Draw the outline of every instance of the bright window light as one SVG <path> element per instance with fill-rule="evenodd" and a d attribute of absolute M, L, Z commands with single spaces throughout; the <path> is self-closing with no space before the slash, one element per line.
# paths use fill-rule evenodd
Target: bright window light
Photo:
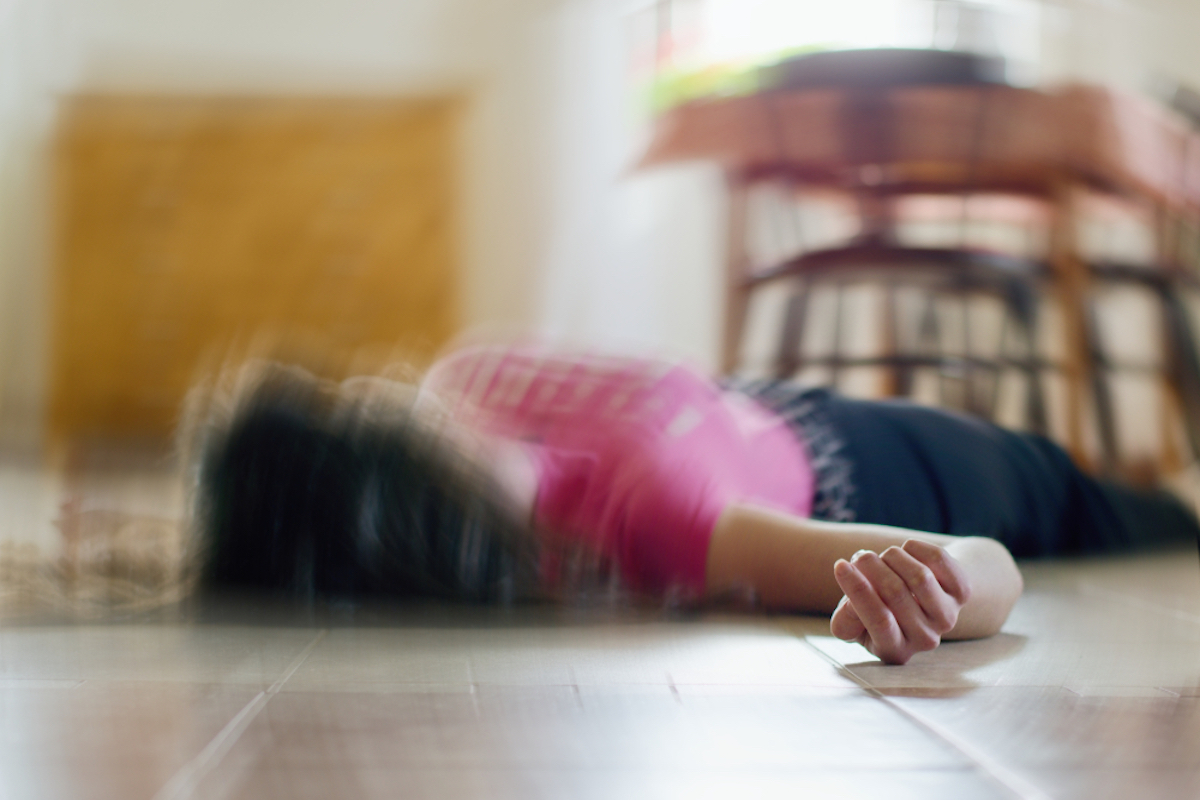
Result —
<path fill-rule="evenodd" d="M 762 65 L 811 51 L 877 48 L 929 48 L 1003 57 L 1009 81 L 1019 85 L 1035 85 L 1039 73 L 1042 9 L 1038 0 L 639 0 L 630 29 L 631 72 L 635 84 L 650 89 L 641 93 L 649 109 L 659 111 L 702 96 L 737 94 L 756 90 L 755 70 Z"/>
<path fill-rule="evenodd" d="M 693 66 L 758 63 L 786 53 L 806 50 L 893 47 L 929 48 L 967 51 L 999 56 L 1026 66 L 1037 65 L 1041 24 L 1041 4 L 1035 0 L 675 0 L 697 7 L 700 33 L 684 59 Z"/>
<path fill-rule="evenodd" d="M 907 0 L 708 0 L 705 17 L 705 41 L 700 58 L 710 63 L 753 61 L 772 54 L 805 47 L 860 48 L 905 46 L 911 45 L 909 32 L 914 3 Z"/>

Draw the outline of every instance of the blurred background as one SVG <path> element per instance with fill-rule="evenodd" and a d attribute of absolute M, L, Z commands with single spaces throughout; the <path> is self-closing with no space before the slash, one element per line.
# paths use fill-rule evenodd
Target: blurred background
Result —
<path fill-rule="evenodd" d="M 0 0 L 0 443 L 7 453 L 40 453 L 83 441 L 167 441 L 188 385 L 234 349 L 263 340 L 345 354 L 344 371 L 366 370 L 400 357 L 420 366 L 461 330 L 524 332 L 591 346 L 646 349 L 689 358 L 706 369 L 831 380 L 853 395 L 906 394 L 1052 433 L 1094 469 L 1155 476 L 1191 460 L 1187 340 L 1194 204 L 1184 177 L 1190 157 L 1189 87 L 1200 87 L 1200 5 L 1186 0 L 345 0 Z M 971 56 L 932 80 L 887 62 L 834 61 L 813 71 L 808 57 L 876 49 L 930 50 Z M 751 150 L 755 113 L 784 127 L 770 154 Z M 806 151 L 805 136 L 820 127 L 844 151 Z M 931 279 L 920 255 L 932 249 L 954 253 Z M 914 156 L 891 139 L 947 144 Z M 745 275 L 773 269 L 787 280 L 751 285 Z M 933 82 L 952 94 L 890 95 Z M 1019 358 L 1006 348 L 1013 325 L 1025 339 Z M 1012 123 L 989 145 L 996 121 Z M 1075 152 L 1090 147 L 1098 167 Z"/>

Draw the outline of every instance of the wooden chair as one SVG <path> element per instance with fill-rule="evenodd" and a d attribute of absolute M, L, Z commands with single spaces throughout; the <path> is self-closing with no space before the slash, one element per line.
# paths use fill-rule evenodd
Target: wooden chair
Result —
<path fill-rule="evenodd" d="M 773 182 L 798 195 L 817 189 L 843 193 L 857 212 L 858 232 L 848 241 L 824 248 L 800 251 L 770 264 L 749 263 L 742 219 L 735 221 L 730 258 L 741 263 L 730 270 L 724 364 L 730 371 L 739 365 L 746 316 L 754 294 L 769 284 L 788 281 L 790 294 L 771 371 L 776 377 L 792 377 L 812 366 L 828 367 L 827 381 L 836 386 L 846 368 L 874 367 L 881 369 L 879 395 L 912 395 L 918 370 L 938 372 L 938 402 L 994 418 L 1001 373 L 1016 369 L 1025 379 L 1020 425 L 1044 433 L 1047 427 L 1042 372 L 1051 366 L 1037 355 L 1037 301 L 1049 267 L 1039 259 L 974 250 L 962 241 L 943 247 L 915 246 L 901 236 L 903 200 L 916 196 L 940 195 L 961 198 L 958 228 L 967 225 L 966 198 L 989 193 L 1015 193 L 1048 203 L 1055 186 L 1045 176 L 1012 174 L 985 163 L 983 129 L 992 110 L 992 90 L 1012 91 L 1003 84 L 1003 63 L 966 54 L 937 51 L 874 50 L 822 53 L 786 62 L 769 73 L 766 99 L 777 107 L 799 94 L 837 96 L 833 122 L 839 147 L 829 158 L 806 158 L 790 143 L 796 138 L 785 114 L 773 113 L 767 117 L 788 158 L 731 176 L 731 188 L 738 206 L 763 183 Z M 830 350 L 817 356 L 806 349 L 805 337 L 813 291 L 831 287 L 839 301 L 844 287 L 866 283 L 882 287 L 885 325 L 877 353 L 853 355 L 844 352 L 836 332 Z M 918 121 L 904 104 L 895 102 L 897 91 L 913 87 L 970 88 L 969 102 L 948 121 L 958 139 L 953 158 L 930 159 L 904 143 Z M 984 354 L 948 348 L 938 321 L 938 306 L 958 301 L 965 311 L 975 297 L 997 298 L 1002 306 L 1000 351 Z M 919 325 L 905 337 L 896 305 L 897 294 L 909 288 L 923 294 Z M 971 314 L 963 314 L 963 334 L 970 339 Z"/>
<path fill-rule="evenodd" d="M 1115 374 L 1129 369 L 1109 356 L 1098 330 L 1097 293 L 1107 285 L 1142 285 L 1158 299 L 1164 358 L 1139 370 L 1155 372 L 1195 455 L 1200 454 L 1195 349 L 1181 296 L 1179 223 L 1197 218 L 1200 183 L 1185 166 L 1200 159 L 1200 138 L 1184 136 L 1173 121 L 1142 101 L 1091 87 L 1071 87 L 1054 93 L 1004 86 L 994 61 L 958 54 L 911 51 L 864 51 L 813 55 L 782 65 L 757 95 L 694 103 L 664 117 L 643 164 L 706 156 L 724 163 L 731 195 L 722 363 L 728 372 L 745 368 L 746 322 L 752 305 L 770 287 L 784 286 L 787 299 L 767 372 L 788 377 L 821 366 L 834 384 L 851 367 L 872 366 L 882 370 L 877 395 L 909 395 L 922 372 L 935 372 L 940 385 L 954 387 L 940 401 L 983 416 L 996 417 L 997 376 L 1014 372 L 1024 380 L 1020 419 L 1004 421 L 1055 435 L 1084 467 L 1115 474 L 1130 471 L 1118 444 L 1120 425 L 1108 387 Z M 971 225 L 968 199 L 989 196 L 1017 197 L 1029 207 L 1028 228 L 1045 246 L 1004 253 L 974 247 L 965 236 L 935 247 L 905 237 L 906 206 L 919 196 L 961 201 L 958 219 L 943 219 L 964 231 Z M 1087 261 L 1076 228 L 1084 198 L 1095 193 L 1144 205 L 1154 221 L 1158 267 L 1130 284 L 1129 271 Z M 831 246 L 806 247 L 798 236 L 789 248 L 756 248 L 764 189 L 774 193 L 782 206 L 815 192 L 836 193 L 853 209 L 858 232 Z M 850 354 L 834 345 L 817 354 L 807 345 L 814 292 L 840 291 L 869 281 L 882 288 L 880 338 L 874 354 Z M 989 299 L 1001 305 L 1001 346 L 984 355 L 947 348 L 934 308 Z M 906 339 L 891 297 L 910 291 L 924 292 L 926 310 Z M 1061 323 L 1058 348 L 1045 325 L 1054 317 Z"/>

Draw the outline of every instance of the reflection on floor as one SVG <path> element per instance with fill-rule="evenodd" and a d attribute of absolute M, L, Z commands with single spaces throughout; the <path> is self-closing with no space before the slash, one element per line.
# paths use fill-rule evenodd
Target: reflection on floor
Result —
<path fill-rule="evenodd" d="M 78 623 L 26 615 L 0 628 L 0 798 L 461 798 L 853 797 L 922 798 L 1174 798 L 1200 796 L 1200 571 L 1194 551 L 1122 559 L 1025 565 L 1028 589 L 1002 635 L 989 640 L 947 645 L 902 667 L 883 667 L 858 647 L 829 639 L 824 619 L 636 614 L 538 608 L 478 611 L 449 608 L 335 609 L 317 612 L 211 603 Z M 23 492 L 29 509 L 51 507 L 44 492 Z"/>

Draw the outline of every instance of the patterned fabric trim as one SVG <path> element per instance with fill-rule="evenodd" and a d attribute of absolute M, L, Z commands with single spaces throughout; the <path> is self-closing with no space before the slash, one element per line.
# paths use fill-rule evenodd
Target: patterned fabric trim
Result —
<path fill-rule="evenodd" d="M 719 383 L 722 388 L 743 393 L 755 399 L 785 420 L 807 451 L 815 478 L 812 518 L 831 521 L 850 522 L 856 520 L 855 499 L 857 488 L 854 481 L 853 462 L 848 453 L 845 441 L 826 411 L 829 390 L 821 388 L 806 388 L 791 382 L 774 379 L 748 379 L 732 377 L 723 379 Z"/>

